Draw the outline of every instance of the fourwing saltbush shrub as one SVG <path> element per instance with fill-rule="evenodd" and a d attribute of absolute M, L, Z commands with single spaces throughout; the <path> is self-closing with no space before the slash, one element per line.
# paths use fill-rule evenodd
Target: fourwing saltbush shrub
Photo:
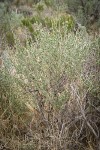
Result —
<path fill-rule="evenodd" d="M 85 29 L 81 29 L 79 33 L 78 30 L 75 35 L 73 32 L 68 32 L 66 26 L 63 26 L 63 36 L 62 33 L 62 28 L 50 32 L 45 28 L 41 28 L 41 26 L 37 26 L 40 33 L 35 42 L 30 39 L 28 44 L 28 38 L 25 47 L 16 38 L 15 52 L 7 50 L 3 55 L 3 65 L 0 71 L 0 96 L 1 110 L 3 111 L 2 116 L 6 116 L 11 119 L 11 123 L 10 129 L 15 136 L 15 130 L 19 131 L 19 134 L 22 133 L 23 126 L 25 125 L 24 129 L 26 133 L 24 139 L 25 144 L 21 144 L 21 148 L 25 146 L 25 149 L 30 146 L 30 134 L 28 137 L 27 133 L 31 134 L 32 142 L 31 146 L 40 149 L 44 148 L 53 149 L 77 149 L 81 149 L 79 148 L 86 149 L 92 147 L 95 149 L 98 149 L 99 129 L 100 122 L 99 111 L 99 101 L 100 103 L 99 86 L 98 82 L 99 80 L 99 60 L 98 62 L 99 54 L 99 43 L 99 39 L 92 40 L 86 32 Z M 26 109 L 25 104 L 28 108 L 29 113 L 31 109 L 32 115 L 32 119 L 27 118 L 31 118 L 25 114 L 20 122 L 21 126 L 20 128 L 17 120 L 17 130 L 16 127 L 16 122 L 14 118 L 14 115 L 21 113 Z M 26 135 L 29 141 L 26 145 L 25 139 Z M 25 116 L 28 121 L 28 125 L 24 119 Z M 91 146 L 87 143 L 91 140 Z M 41 144 L 36 140 L 40 141 L 41 139 Z M 12 132 L 10 132 L 11 136 L 12 138 Z M 14 124 L 12 129 L 12 124 Z M 19 137 L 16 138 L 19 140 Z M 19 144 L 17 147 L 19 148 Z"/>
<path fill-rule="evenodd" d="M 24 88 L 30 89 L 34 91 L 39 91 L 44 97 L 44 101 L 49 101 L 55 103 L 60 106 L 66 101 L 68 100 L 71 93 L 69 86 L 72 82 L 76 82 L 80 77 L 80 80 L 83 80 L 83 76 L 82 65 L 85 61 L 88 55 L 90 50 L 91 40 L 90 40 L 86 31 L 81 31 L 76 33 L 76 36 L 73 32 L 67 33 L 66 27 L 63 28 L 64 32 L 64 33 L 63 37 L 62 34 L 60 30 L 55 31 L 51 33 L 49 31 L 45 31 L 45 29 L 40 29 L 40 36 L 35 43 L 31 43 L 31 45 L 26 44 L 28 45 L 25 47 L 21 47 L 21 45 L 17 43 L 16 47 L 16 51 L 13 57 L 9 57 L 14 67 L 16 73 L 13 77 L 17 83 L 15 84 L 21 84 L 26 87 Z M 32 97 L 35 97 L 35 93 L 34 96 Z M 9 69 L 9 67 L 6 68 Z"/>

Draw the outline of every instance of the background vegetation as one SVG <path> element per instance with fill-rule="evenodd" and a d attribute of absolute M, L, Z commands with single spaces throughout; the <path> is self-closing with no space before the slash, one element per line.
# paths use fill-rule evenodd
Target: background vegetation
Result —
<path fill-rule="evenodd" d="M 99 0 L 81 1 L 83 0 L 65 0 L 61 1 L 57 0 L 43 0 L 39 1 L 35 0 L 34 1 L 30 0 L 24 1 L 16 0 L 6 1 L 7 0 L 0 2 L 0 150 L 25 150 L 29 149 L 45 150 L 45 149 L 52 150 L 100 150 L 100 70 L 100 44 L 99 25 L 100 21 L 99 16 L 100 15 L 99 8 Z"/>

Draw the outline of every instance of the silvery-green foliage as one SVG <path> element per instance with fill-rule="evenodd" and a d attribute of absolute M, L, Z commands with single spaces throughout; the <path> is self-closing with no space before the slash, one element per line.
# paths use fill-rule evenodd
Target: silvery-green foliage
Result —
<path fill-rule="evenodd" d="M 32 90 L 32 89 L 40 91 L 45 97 L 44 100 L 53 102 L 56 103 L 55 99 L 55 95 L 61 94 L 58 99 L 58 104 L 62 105 L 63 101 L 66 101 L 66 97 L 68 100 L 68 98 L 70 94 L 70 91 L 68 95 L 68 90 L 66 86 L 67 82 L 73 81 L 76 78 L 83 75 L 82 68 L 83 64 L 85 61 L 89 53 L 91 42 L 85 30 L 81 30 L 81 31 L 76 33 L 76 36 L 73 32 L 67 33 L 67 29 L 66 26 L 62 29 L 65 31 L 63 37 L 59 29 L 51 33 L 50 32 L 40 28 L 40 34 L 38 38 L 35 43 L 31 43 L 29 46 L 27 42 L 26 47 L 21 47 L 21 45 L 16 45 L 17 50 L 14 56 L 14 57 L 9 56 L 10 62 L 10 66 L 13 66 L 8 69 L 8 71 L 18 84 L 23 85 L 28 89 L 28 88 Z M 34 94 L 33 99 L 36 99 Z M 7 59 L 6 62 L 8 61 Z M 10 73 L 9 71 L 10 68 Z"/>

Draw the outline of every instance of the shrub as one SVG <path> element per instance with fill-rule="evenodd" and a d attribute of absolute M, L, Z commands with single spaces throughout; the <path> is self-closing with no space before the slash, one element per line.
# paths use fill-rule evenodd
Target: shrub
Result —
<path fill-rule="evenodd" d="M 39 16 L 33 16 L 30 20 L 30 21 L 32 24 L 36 23 L 40 24 L 38 23 L 41 23 L 41 17 Z"/>
<path fill-rule="evenodd" d="M 87 33 L 78 33 L 77 37 L 73 34 L 72 33 L 66 34 L 67 32 L 65 27 L 64 31 L 65 31 L 63 39 L 61 34 L 56 29 L 54 33 L 45 32 L 40 29 L 40 34 L 39 38 L 40 42 L 38 43 L 34 43 L 34 46 L 25 48 L 22 50 L 17 51 L 16 55 L 15 56 L 15 60 L 13 60 L 14 66 L 16 66 L 16 71 L 19 73 L 24 75 L 27 80 L 32 80 L 33 77 L 35 79 L 31 82 L 34 82 L 34 90 L 40 91 L 45 98 L 44 98 L 47 102 L 50 98 L 48 94 L 50 91 L 53 97 L 50 101 L 54 102 L 56 100 L 54 100 L 55 95 L 59 95 L 58 98 L 57 102 L 61 101 L 62 97 L 64 97 L 68 91 L 64 89 L 67 83 L 65 82 L 76 80 L 81 73 L 82 65 L 83 62 L 88 53 L 88 48 L 90 44 L 90 41 L 86 44 L 86 34 L 84 39 L 83 35 Z M 80 45 L 75 45 L 78 43 Z M 65 102 L 66 100 L 66 95 L 65 97 Z M 84 46 L 81 45 L 85 44 L 84 45 Z M 61 107 L 61 105 L 58 106 Z M 38 47 L 37 49 L 35 48 Z M 64 85 L 61 84 L 63 83 Z"/>
<path fill-rule="evenodd" d="M 44 10 L 44 6 L 42 4 L 38 4 L 37 6 L 37 10 L 38 12 L 42 12 Z"/>
<path fill-rule="evenodd" d="M 0 26 L 0 30 L 1 42 L 3 46 L 2 47 L 4 50 L 5 45 L 14 46 L 15 41 L 14 40 L 14 34 L 13 34 L 16 29 L 21 25 L 21 21 L 23 17 L 24 16 L 14 13 L 16 12 L 12 12 L 8 11 L 8 13 L 6 9 L 6 5 L 5 3 L 1 5 L 0 8 L 0 23 L 1 21 Z"/>
<path fill-rule="evenodd" d="M 47 7 L 52 7 L 53 5 L 53 1 L 51 0 L 44 0 L 45 3 Z"/>
<path fill-rule="evenodd" d="M 33 39 L 34 41 L 35 39 L 39 34 L 39 31 L 35 30 L 34 29 L 33 24 L 32 26 L 33 19 L 30 20 L 29 18 L 26 18 L 22 20 L 22 24 L 26 27 L 28 28 L 26 29 L 28 29 L 30 34 Z"/>
<path fill-rule="evenodd" d="M 63 26 L 66 26 L 67 30 L 70 31 L 73 29 L 74 29 L 75 24 L 74 20 L 72 16 L 64 15 L 59 15 L 61 16 L 57 16 L 56 18 L 45 17 L 45 19 L 42 19 L 41 22 L 44 27 L 48 27 L 47 28 L 52 30 L 52 31 L 60 28 L 61 29 L 63 30 Z"/>
<path fill-rule="evenodd" d="M 7 32 L 6 35 L 6 39 L 9 46 L 14 46 L 15 42 L 14 36 L 12 32 Z"/>
<path fill-rule="evenodd" d="M 57 29 L 52 32 L 44 28 L 38 27 L 40 32 L 39 36 L 36 40 L 36 42 L 27 43 L 26 47 L 22 47 L 17 40 L 16 45 L 16 50 L 13 55 L 9 50 L 9 54 L 4 57 L 4 66 L 2 69 L 2 73 L 0 76 L 0 83 L 4 80 L 10 84 L 10 92 L 5 84 L 0 84 L 2 89 L 3 85 L 5 90 L 0 92 L 3 94 L 5 93 L 6 89 L 8 90 L 10 106 L 15 104 L 16 107 L 22 104 L 16 102 L 23 102 L 32 114 L 32 116 L 28 122 L 29 126 L 28 127 L 26 123 L 23 139 L 19 146 L 19 139 L 22 139 L 20 136 L 21 130 L 16 134 L 13 132 L 15 139 L 18 139 L 18 143 L 17 148 L 21 147 L 26 149 L 28 147 L 39 149 L 45 148 L 52 149 L 76 149 L 86 149 L 91 147 L 94 149 L 98 149 L 98 144 L 100 119 L 98 110 L 99 110 L 98 106 L 100 101 L 97 85 L 95 75 L 96 70 L 100 67 L 96 65 L 95 59 L 99 51 L 99 39 L 92 40 L 85 31 L 81 30 L 75 34 L 72 32 L 67 32 L 65 24 L 63 27 L 64 32 L 62 37 L 61 28 Z M 95 100 L 97 100 L 98 96 L 98 101 L 96 106 Z M 12 126 L 15 132 L 15 128 L 17 126 Z M 17 127 L 18 131 L 19 131 L 19 124 Z M 24 127 L 24 123 L 21 122 L 21 126 L 22 124 Z M 28 140 L 24 140 L 26 136 Z M 13 94 L 17 95 L 14 98 Z M 4 107 L 2 102 L 1 107 Z M 30 142 L 30 135 L 31 137 L 31 145 Z M 10 136 L 12 137 L 11 132 L 10 131 Z M 14 103 L 12 103 L 12 98 L 13 100 Z M 88 143 L 91 141 L 90 145 Z M 6 73 L 6 77 L 4 76 Z"/>
<path fill-rule="evenodd" d="M 26 18 L 22 20 L 22 24 L 27 27 L 30 26 L 30 22 L 29 18 Z"/>
<path fill-rule="evenodd" d="M 96 1 L 92 0 L 88 1 L 84 0 L 86 1 L 80 0 L 74 0 L 74 1 L 72 0 L 68 0 L 66 1 L 68 6 L 69 11 L 74 13 L 76 16 L 78 21 L 83 25 L 85 25 L 89 27 L 90 25 L 96 22 L 97 22 L 98 25 L 99 19 L 100 9 L 99 11 L 100 4 L 99 0 L 94 0 Z"/>

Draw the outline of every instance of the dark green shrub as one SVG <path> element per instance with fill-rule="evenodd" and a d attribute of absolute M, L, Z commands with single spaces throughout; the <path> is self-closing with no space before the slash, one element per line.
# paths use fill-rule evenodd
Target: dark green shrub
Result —
<path fill-rule="evenodd" d="M 78 21 L 83 25 L 87 25 L 92 23 L 93 24 L 94 22 L 98 22 L 99 20 L 100 8 L 99 10 L 100 6 L 100 1 L 98 0 L 88 0 L 90 1 L 84 0 L 73 0 L 75 1 L 71 0 L 67 0 L 67 3 L 69 11 L 74 13 L 76 16 Z"/>
<path fill-rule="evenodd" d="M 37 6 L 37 10 L 38 12 L 42 12 L 44 10 L 44 6 L 42 4 L 38 4 Z"/>
<path fill-rule="evenodd" d="M 27 27 L 30 26 L 30 20 L 27 18 L 26 18 L 22 20 L 22 24 Z"/>
<path fill-rule="evenodd" d="M 11 32 L 7 32 L 6 37 L 7 42 L 9 46 L 14 46 L 15 43 L 14 34 L 10 31 Z"/>
<path fill-rule="evenodd" d="M 22 20 L 22 24 L 26 27 L 28 28 L 26 29 L 28 29 L 33 40 L 35 40 L 35 39 L 39 34 L 39 32 L 33 29 L 35 28 L 33 27 L 32 23 L 35 23 L 35 18 L 30 19 L 26 18 L 27 19 Z"/>
<path fill-rule="evenodd" d="M 28 28 L 30 32 L 30 33 L 34 32 L 34 29 L 30 23 L 28 27 Z"/>
<path fill-rule="evenodd" d="M 39 18 L 37 16 L 33 16 L 30 20 L 30 21 L 33 25 L 35 23 L 39 23 Z"/>
<path fill-rule="evenodd" d="M 33 16 L 30 20 L 30 21 L 32 24 L 36 23 L 41 24 L 39 23 L 43 23 L 43 20 L 40 16 L 36 15 L 37 16 Z"/>
<path fill-rule="evenodd" d="M 47 7 L 51 7 L 53 5 L 53 1 L 51 0 L 44 0 L 45 3 Z"/>

